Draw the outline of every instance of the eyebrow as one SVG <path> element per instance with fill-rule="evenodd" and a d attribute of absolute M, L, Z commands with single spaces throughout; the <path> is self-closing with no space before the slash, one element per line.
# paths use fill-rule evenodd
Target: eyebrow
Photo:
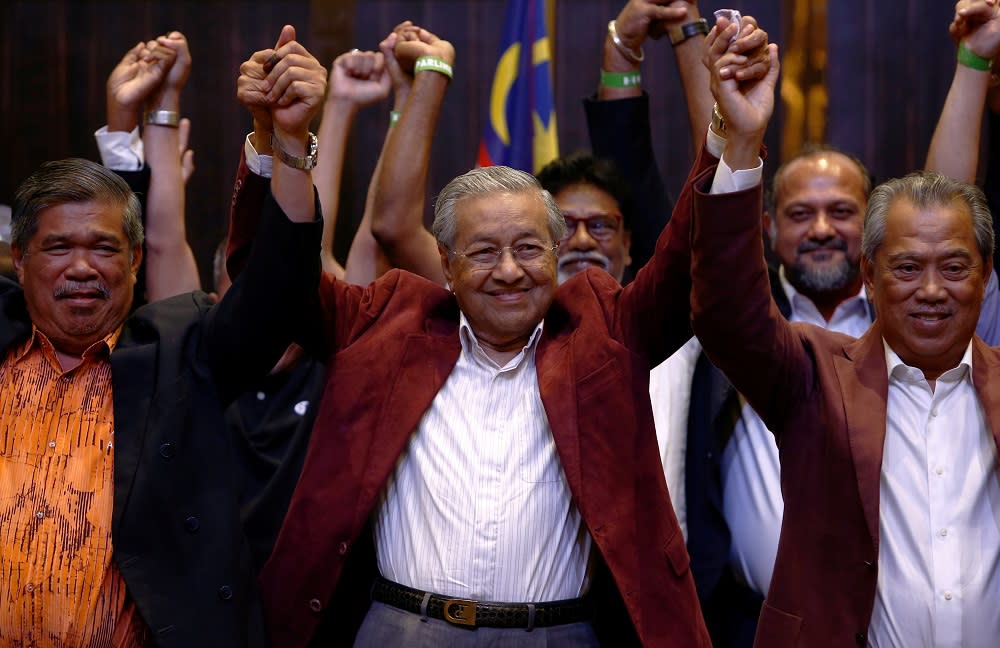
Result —
<path fill-rule="evenodd" d="M 913 252 L 899 252 L 901 253 L 890 254 L 886 257 L 889 262 L 894 262 L 907 260 L 918 261 L 925 261 L 927 257 L 921 254 Z M 961 258 L 967 260 L 972 261 L 973 257 L 970 251 L 964 248 L 956 248 L 947 251 L 943 254 L 935 258 L 938 259 L 948 259 Z"/>

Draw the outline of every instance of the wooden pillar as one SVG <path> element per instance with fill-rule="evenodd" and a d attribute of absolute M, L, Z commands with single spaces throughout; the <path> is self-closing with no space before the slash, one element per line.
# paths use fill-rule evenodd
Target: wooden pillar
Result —
<path fill-rule="evenodd" d="M 781 97 L 784 104 L 784 117 L 781 142 L 781 158 L 786 159 L 797 153 L 806 142 L 820 142 L 825 140 L 828 97 L 825 71 L 827 59 L 827 0 L 784 0 L 784 12 L 786 18 L 783 27 L 783 38 L 780 42 L 784 49 L 781 53 L 782 65 Z"/>

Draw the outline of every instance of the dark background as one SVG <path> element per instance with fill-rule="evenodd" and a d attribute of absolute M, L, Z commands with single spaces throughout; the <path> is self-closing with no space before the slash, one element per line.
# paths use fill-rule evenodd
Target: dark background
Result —
<path fill-rule="evenodd" d="M 197 169 L 188 187 L 188 232 L 204 278 L 208 281 L 212 251 L 224 233 L 231 188 L 243 138 L 250 129 L 250 119 L 234 99 L 239 65 L 255 50 L 273 46 L 283 23 L 295 24 L 300 41 L 326 65 L 349 48 L 373 49 L 395 24 L 407 18 L 454 43 L 457 53 L 456 75 L 445 102 L 434 145 L 428 200 L 451 178 L 474 165 L 504 16 L 505 0 L 450 0 L 176 1 L 48 1 L 6 0 L 0 9 L 0 135 L 6 147 L 0 171 L 0 202 L 9 203 L 15 186 L 43 161 L 71 156 L 99 159 L 91 133 L 106 122 L 104 81 L 129 46 L 176 28 L 188 37 L 195 63 L 182 100 L 183 114 L 193 120 L 191 141 Z M 826 48 L 813 46 L 811 56 L 825 82 L 827 107 L 819 130 L 832 143 L 861 157 L 880 180 L 920 167 L 954 69 L 955 51 L 946 34 L 954 5 L 927 0 L 829 3 L 825 29 Z M 618 13 L 624 0 L 556 0 L 554 39 L 555 91 L 561 154 L 589 146 L 580 99 L 595 91 L 607 21 Z M 656 154 L 670 190 L 677 194 L 691 161 L 685 106 L 668 42 L 648 42 L 642 78 L 651 99 Z M 342 260 L 363 207 L 365 191 L 386 129 L 389 106 L 365 108 L 357 118 L 348 149 L 336 247 Z M 792 42 L 791 33 L 806 34 L 800 20 L 804 5 L 814 14 L 826 4 L 799 0 L 730 1 L 729 6 L 754 15 L 780 46 Z M 768 133 L 770 170 L 780 160 L 783 108 Z M 701 4 L 705 14 L 717 7 Z"/>

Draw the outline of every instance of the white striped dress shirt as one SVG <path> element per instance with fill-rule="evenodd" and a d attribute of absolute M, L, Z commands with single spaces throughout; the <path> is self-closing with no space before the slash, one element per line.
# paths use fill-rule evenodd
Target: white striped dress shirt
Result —
<path fill-rule="evenodd" d="M 540 397 L 534 355 L 542 328 L 540 323 L 521 352 L 502 368 L 485 355 L 463 314 L 460 324 L 461 353 L 457 364 L 418 425 L 387 484 L 373 515 L 378 567 L 384 578 L 413 588 L 456 597 L 493 601 L 538 602 L 578 597 L 587 589 L 587 569 L 592 541 L 573 502 Z"/>

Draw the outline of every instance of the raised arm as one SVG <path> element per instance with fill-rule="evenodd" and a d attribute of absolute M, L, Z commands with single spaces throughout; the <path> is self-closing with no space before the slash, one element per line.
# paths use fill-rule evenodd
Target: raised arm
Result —
<path fill-rule="evenodd" d="M 810 385 L 810 366 L 807 353 L 792 328 L 778 310 L 771 295 L 761 233 L 761 162 L 759 156 L 766 128 L 773 111 L 778 68 L 777 47 L 768 45 L 769 67 L 764 78 L 739 81 L 733 77 L 734 58 L 728 44 L 735 28 L 721 18 L 706 39 L 705 62 L 712 76 L 711 87 L 727 126 L 727 144 L 717 170 L 695 180 L 695 213 L 692 228 L 692 326 L 710 359 L 747 398 L 772 430 L 779 429 L 785 406 Z"/>
<path fill-rule="evenodd" d="M 992 61 L 1000 52 L 1000 3 L 996 0 L 960 0 L 956 5 L 956 14 L 948 30 L 959 47 L 955 73 L 929 147 L 925 168 L 967 183 L 976 183 L 983 113 L 990 79 Z"/>
<path fill-rule="evenodd" d="M 215 374 L 226 397 L 246 389 L 252 380 L 265 376 L 293 339 L 300 337 L 309 326 L 318 324 L 316 301 L 320 271 L 319 251 L 322 225 L 312 180 L 309 123 L 321 107 L 326 88 L 326 69 L 296 40 L 293 27 L 285 26 L 275 48 L 257 53 L 241 66 L 238 96 L 244 105 L 253 106 L 256 115 L 265 118 L 274 135 L 274 156 L 270 189 L 254 206 L 261 214 L 257 236 L 245 267 L 210 316 L 207 346 Z"/>
<path fill-rule="evenodd" d="M 384 59 L 381 53 L 352 50 L 337 57 L 330 68 L 328 95 L 323 108 L 322 122 L 318 133 L 319 145 L 323 152 L 314 171 L 314 176 L 324 216 L 323 255 L 323 268 L 340 278 L 344 278 L 345 272 L 334 259 L 332 253 L 337 219 L 344 158 L 348 136 L 355 116 L 361 108 L 387 98 L 390 88 L 390 80 L 385 70 Z M 366 283 L 374 279 L 374 260 L 377 246 L 369 228 L 363 225 L 358 228 L 351 250 L 355 257 L 353 266 L 369 268 L 369 272 L 347 279 L 357 283 Z M 359 255 L 370 257 L 362 260 Z"/>
<path fill-rule="evenodd" d="M 392 265 L 421 275 L 442 284 L 444 280 L 436 243 L 423 224 L 427 177 L 433 135 L 450 77 L 439 71 L 442 67 L 438 61 L 451 70 L 455 61 L 454 46 L 422 28 L 406 28 L 404 24 L 393 44 L 388 38 L 381 47 L 391 73 L 413 70 L 413 82 L 398 122 L 389 132 L 369 195 L 371 199 L 372 232 Z"/>
<path fill-rule="evenodd" d="M 154 51 L 161 50 L 170 52 L 172 61 L 163 80 L 156 88 L 146 103 L 143 137 L 145 153 L 151 176 L 146 208 L 146 295 L 149 302 L 200 289 L 200 280 L 195 258 L 187 240 L 185 222 L 185 175 L 182 152 L 186 143 L 181 141 L 179 122 L 181 92 L 189 75 L 192 61 L 186 39 L 180 32 L 174 31 L 151 42 L 149 47 Z"/>

